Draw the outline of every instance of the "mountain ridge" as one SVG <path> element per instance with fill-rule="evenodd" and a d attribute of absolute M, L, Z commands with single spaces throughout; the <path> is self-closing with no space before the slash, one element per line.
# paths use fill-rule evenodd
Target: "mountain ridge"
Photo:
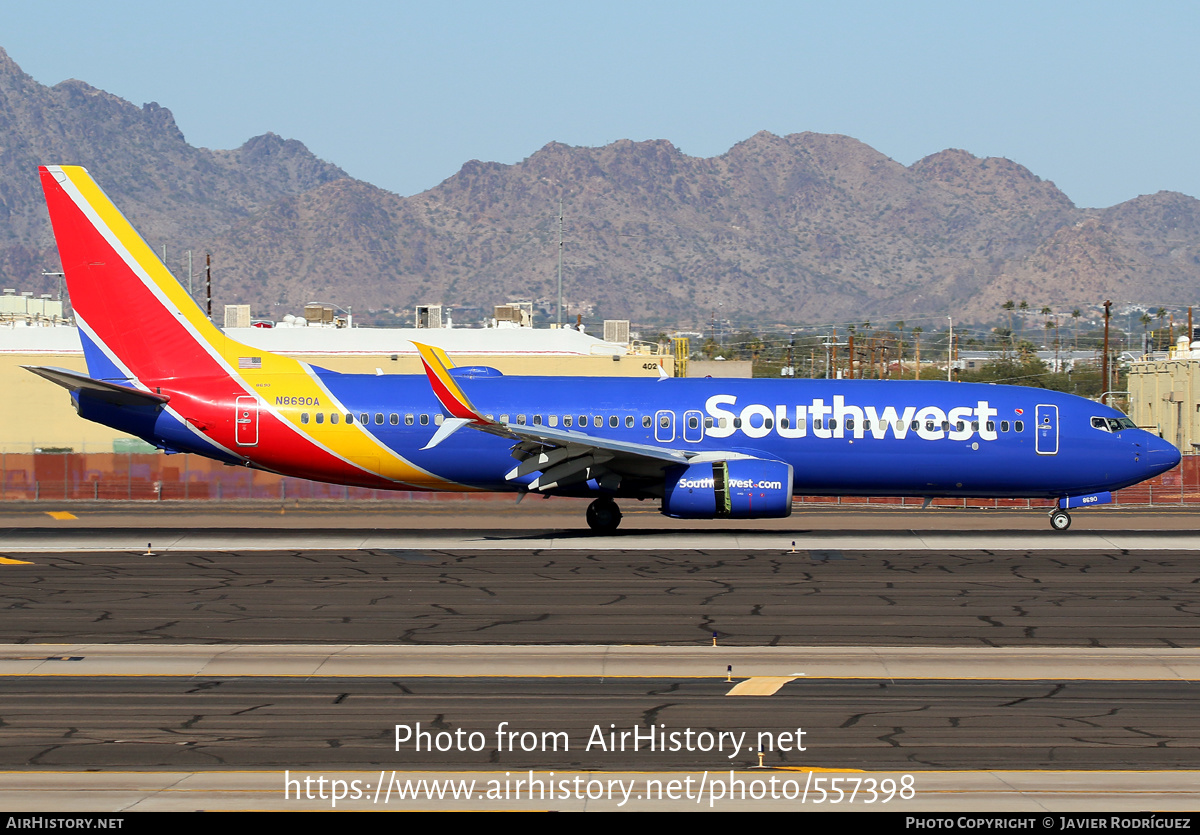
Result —
<path fill-rule="evenodd" d="M 1178 192 L 1158 192 L 1103 209 L 1079 208 L 1053 184 L 1016 162 L 947 148 L 905 167 L 855 138 L 835 134 L 758 132 L 715 157 L 689 157 L 667 140 L 620 140 L 594 149 L 550 142 L 515 164 L 470 160 L 439 185 L 405 198 L 356 179 L 312 154 L 300 141 L 266 133 L 227 151 L 189 146 L 170 110 L 152 101 L 139 107 L 75 79 L 46 88 L 28 76 L 0 49 L 0 280 L 4 285 L 44 292 L 43 269 L 55 269 L 56 258 L 36 177 L 38 163 L 83 163 L 154 248 L 169 244 L 168 265 L 177 270 L 183 249 L 215 252 L 214 287 L 218 303 L 249 302 L 257 315 L 277 317 L 317 298 L 364 311 L 397 311 L 404 322 L 413 303 L 440 303 L 487 312 L 491 305 L 517 298 L 553 300 L 557 276 L 559 199 L 565 210 L 564 282 L 569 311 L 695 328 L 718 316 L 752 324 L 844 321 L 943 315 L 995 322 L 1007 298 L 1068 310 L 1110 298 L 1154 304 L 1187 304 L 1200 273 L 1200 201 Z"/>

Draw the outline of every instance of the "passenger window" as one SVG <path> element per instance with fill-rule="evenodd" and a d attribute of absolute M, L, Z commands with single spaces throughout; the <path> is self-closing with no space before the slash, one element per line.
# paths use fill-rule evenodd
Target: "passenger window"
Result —
<path fill-rule="evenodd" d="M 414 424 L 415 420 L 414 415 L 410 413 L 411 414 L 406 414 L 404 419 L 405 425 L 410 426 Z"/>
<path fill-rule="evenodd" d="M 822 429 L 824 424 L 822 418 L 814 418 L 813 424 L 815 429 Z"/>
<path fill-rule="evenodd" d="M 708 416 L 704 417 L 704 424 L 706 429 L 710 429 L 713 428 L 713 418 Z"/>
<path fill-rule="evenodd" d="M 910 427 L 912 430 L 916 431 L 920 429 L 920 425 L 919 421 L 913 420 Z"/>
<path fill-rule="evenodd" d="M 1015 421 L 1014 428 L 1015 432 L 1023 432 L 1024 426 L 1024 422 L 1019 420 Z"/>
<path fill-rule="evenodd" d="M 719 420 L 719 427 L 723 429 L 728 427 L 728 419 L 722 416 Z"/>
<path fill-rule="evenodd" d="M 558 424 L 558 415 L 550 415 L 548 419 L 548 423 L 550 427 L 556 427 Z"/>
<path fill-rule="evenodd" d="M 419 418 L 420 425 L 424 426 L 428 425 L 429 421 L 429 416 L 426 414 L 421 414 Z"/>
<path fill-rule="evenodd" d="M 391 425 L 399 425 L 399 413 L 391 413 L 389 416 L 389 421 Z"/>
<path fill-rule="evenodd" d="M 828 422 L 828 428 L 832 430 L 837 428 L 837 421 L 834 419 L 830 419 Z"/>
<path fill-rule="evenodd" d="M 308 424 L 310 419 L 309 413 L 306 412 L 301 414 L 301 424 Z"/>
<path fill-rule="evenodd" d="M 526 416 L 523 414 L 518 414 L 516 418 L 516 423 L 519 425 L 526 425 Z"/>
<path fill-rule="evenodd" d="M 534 426 L 540 426 L 542 423 L 542 416 L 539 414 L 537 414 L 532 416 L 532 422 Z"/>
<path fill-rule="evenodd" d="M 652 424 L 652 418 L 648 415 L 644 415 L 642 418 L 642 426 L 645 428 L 650 428 Z"/>
<path fill-rule="evenodd" d="M 368 413 L 361 413 L 359 416 L 359 420 L 360 424 L 364 425 L 368 425 L 370 422 L 370 417 Z"/>
<path fill-rule="evenodd" d="M 764 421 L 764 426 L 767 430 L 773 428 L 773 419 L 768 417 Z M 851 420 L 850 423 L 854 423 Z"/>
<path fill-rule="evenodd" d="M 693 416 L 688 418 L 688 427 L 691 429 L 695 429 L 699 427 L 699 422 L 697 418 Z"/>
<path fill-rule="evenodd" d="M 941 425 L 942 431 L 950 431 L 950 425 L 948 421 L 943 421 Z M 961 429 L 961 422 L 959 425 Z"/>
<path fill-rule="evenodd" d="M 627 415 L 625 418 L 625 424 L 626 428 L 630 428 L 634 427 L 634 417 L 631 415 Z"/>
<path fill-rule="evenodd" d="M 735 417 L 733 420 L 733 428 L 737 429 L 742 427 L 742 419 L 739 417 Z"/>
<path fill-rule="evenodd" d="M 617 415 L 612 415 L 609 419 L 609 426 L 612 428 L 617 428 L 619 425 L 619 419 Z"/>
<path fill-rule="evenodd" d="M 659 423 L 660 427 L 664 428 L 668 428 L 670 425 L 670 419 L 664 415 L 659 419 Z M 740 426 L 740 420 L 735 419 L 735 426 Z"/>
<path fill-rule="evenodd" d="M 375 419 L 374 421 L 376 425 L 384 425 L 384 413 L 375 413 Z"/>
<path fill-rule="evenodd" d="M 442 425 L 444 421 L 444 417 L 440 412 L 434 416 L 434 424 L 438 426 Z"/>
<path fill-rule="evenodd" d="M 990 433 L 994 433 L 996 429 L 995 421 L 986 421 L 986 431 Z"/>
<path fill-rule="evenodd" d="M 334 425 L 339 424 L 339 413 L 330 413 L 330 423 Z"/>
<path fill-rule="evenodd" d="M 505 414 L 501 414 L 500 418 L 500 422 L 504 423 L 508 423 L 509 421 L 509 415 Z"/>
<path fill-rule="evenodd" d="M 863 423 L 863 427 L 864 431 L 870 431 L 872 423 L 870 419 L 864 419 Z"/>
<path fill-rule="evenodd" d="M 346 423 L 351 426 L 354 422 L 354 416 L 351 412 L 346 415 Z"/>
<path fill-rule="evenodd" d="M 780 427 L 784 429 L 790 429 L 790 420 L 786 417 L 780 419 Z"/>
<path fill-rule="evenodd" d="M 1001 421 L 1000 428 L 1001 426 L 1001 432 L 1007 433 L 1010 429 L 1009 421 L 1005 420 L 1006 421 Z"/>
<path fill-rule="evenodd" d="M 935 423 L 931 420 L 927 420 L 925 426 L 927 432 L 935 429 Z"/>
<path fill-rule="evenodd" d="M 573 419 L 571 415 L 563 415 L 563 427 L 572 427 L 573 423 Z"/>
<path fill-rule="evenodd" d="M 324 424 L 324 413 L 315 413 L 315 422 L 318 424 Z"/>
<path fill-rule="evenodd" d="M 972 421 L 971 427 L 973 432 L 979 432 L 979 421 Z"/>
<path fill-rule="evenodd" d="M 603 426 L 603 418 L 599 415 L 595 415 L 593 419 L 593 425 L 598 428 Z"/>

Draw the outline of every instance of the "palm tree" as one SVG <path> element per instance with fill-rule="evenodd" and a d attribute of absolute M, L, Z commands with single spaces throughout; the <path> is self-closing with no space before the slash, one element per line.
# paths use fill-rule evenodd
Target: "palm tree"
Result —
<path fill-rule="evenodd" d="M 1010 334 L 1012 331 L 1013 324 L 1012 321 L 1012 312 L 1016 306 L 1013 300 L 1009 299 L 1001 307 L 1008 313 L 1008 327 Z"/>
<path fill-rule="evenodd" d="M 1081 310 L 1078 307 L 1072 310 L 1071 315 L 1074 320 L 1074 349 L 1078 351 L 1078 321 L 1082 314 Z"/>

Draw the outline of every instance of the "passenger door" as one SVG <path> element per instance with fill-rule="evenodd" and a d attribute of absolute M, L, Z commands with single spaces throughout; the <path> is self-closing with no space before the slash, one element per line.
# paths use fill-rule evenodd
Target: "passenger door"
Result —
<path fill-rule="evenodd" d="M 238 446 L 256 446 L 258 439 L 258 418 L 259 414 L 257 398 L 250 396 L 237 397 L 235 411 L 235 441 Z"/>
<path fill-rule="evenodd" d="M 1037 453 L 1041 455 L 1054 455 L 1058 453 L 1059 437 L 1059 418 L 1057 405 L 1037 405 L 1035 414 L 1036 420 L 1035 429 L 1036 437 L 1035 444 Z"/>

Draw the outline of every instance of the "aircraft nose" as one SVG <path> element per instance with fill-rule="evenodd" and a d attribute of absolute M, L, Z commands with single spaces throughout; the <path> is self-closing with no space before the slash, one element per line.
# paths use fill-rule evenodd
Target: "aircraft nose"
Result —
<path fill-rule="evenodd" d="M 1178 465 L 1181 460 L 1181 453 L 1173 444 L 1156 436 L 1148 434 L 1141 442 L 1140 447 L 1135 453 L 1141 459 L 1141 463 L 1149 469 L 1152 475 L 1156 475 L 1168 471 Z"/>

